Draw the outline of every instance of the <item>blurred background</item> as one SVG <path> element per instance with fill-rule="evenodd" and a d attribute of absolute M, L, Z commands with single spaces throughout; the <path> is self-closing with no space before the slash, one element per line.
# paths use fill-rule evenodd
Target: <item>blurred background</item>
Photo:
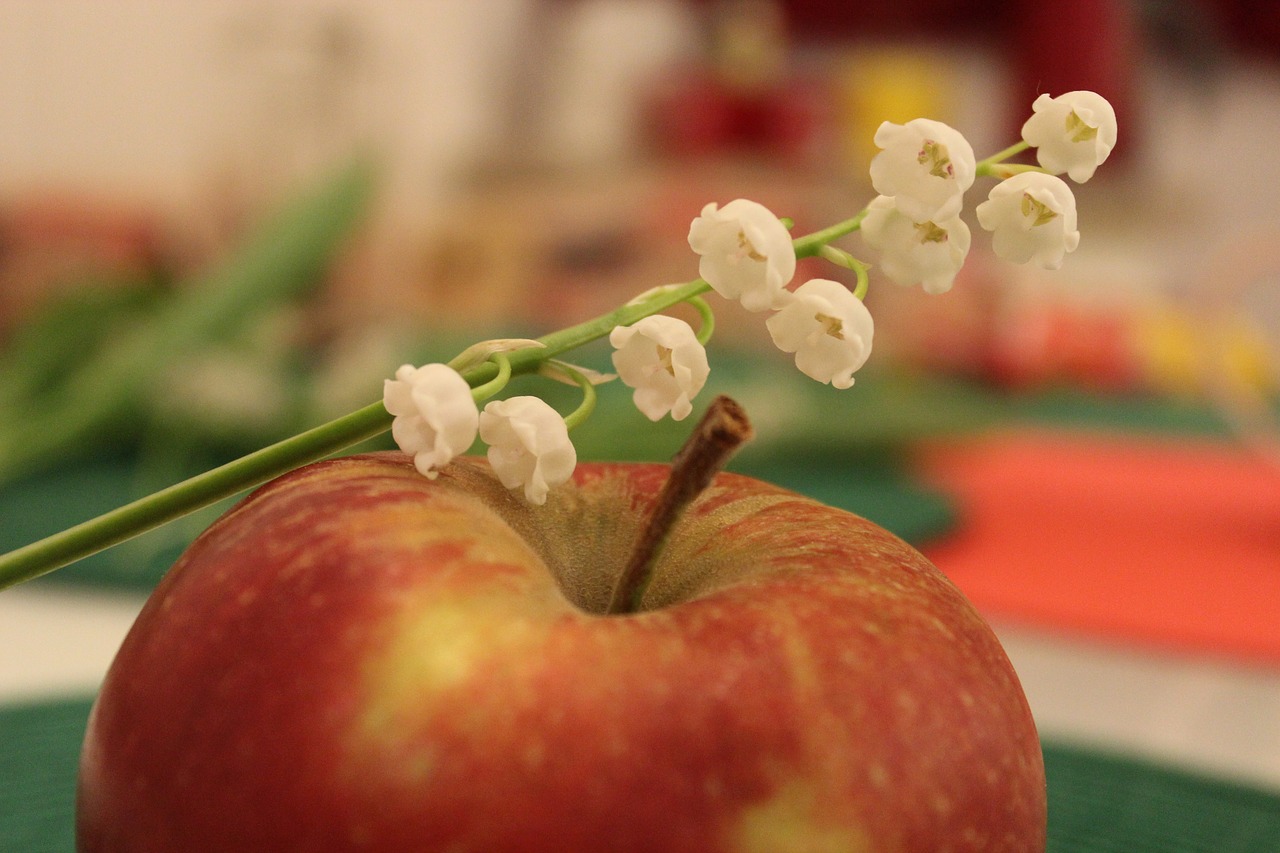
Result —
<path fill-rule="evenodd" d="M 1280 354 L 1280 6 L 1243 0 L 1081 0 L 1071 3 L 947 0 L 862 5 L 832 0 L 232 0 L 217 2 L 7 0 L 0 2 L 0 550 L 11 549 L 220 462 L 378 399 L 382 379 L 400 363 L 444 359 L 483 337 L 533 336 L 600 313 L 652 286 L 697 276 L 686 228 L 705 202 L 751 197 L 810 231 L 851 215 L 872 197 L 867 170 L 878 123 L 931 116 L 957 127 L 982 158 L 1014 142 L 1037 94 L 1092 88 L 1117 107 L 1121 141 L 1091 183 L 1076 187 L 1082 244 L 1058 272 L 999 262 L 971 214 L 986 185 L 968 193 L 974 248 L 951 293 L 933 298 L 872 277 L 877 349 L 852 390 L 838 392 L 804 379 L 767 342 L 757 318 L 720 303 L 711 384 L 746 403 L 761 435 L 736 466 L 870 517 L 922 548 L 997 626 L 1026 686 L 1050 755 L 1053 849 L 1195 850 L 1280 850 L 1280 453 L 1275 431 Z M 68 780 L 87 701 L 146 590 L 221 505 L 0 597 L 0 756 L 40 794 L 0 804 L 0 849 L 67 849 Z M 668 459 L 687 427 L 646 425 L 621 388 L 605 388 L 598 413 L 573 436 L 581 457 Z M 839 277 L 832 267 L 812 265 L 796 277 Z M 607 369 L 607 348 L 579 360 Z"/>

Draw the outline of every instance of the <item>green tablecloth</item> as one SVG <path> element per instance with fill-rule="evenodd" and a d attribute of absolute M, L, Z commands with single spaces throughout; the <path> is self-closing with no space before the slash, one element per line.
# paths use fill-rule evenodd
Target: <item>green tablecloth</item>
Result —
<path fill-rule="evenodd" d="M 1050 743 L 1045 748 L 1049 790 L 1049 853 L 1276 853 L 1280 848 L 1280 795 L 1126 757 Z M 72 833 L 75 777 L 78 751 L 90 703 L 87 698 L 0 708 L 0 851 L 19 853 L 67 853 L 73 849 Z"/>

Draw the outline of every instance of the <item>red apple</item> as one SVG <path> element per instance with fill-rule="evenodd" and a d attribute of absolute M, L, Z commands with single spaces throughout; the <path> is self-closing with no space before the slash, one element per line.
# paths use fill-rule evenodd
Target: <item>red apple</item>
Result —
<path fill-rule="evenodd" d="M 77 832 L 81 851 L 464 851 L 645 853 L 739 851 L 1043 851 L 1047 806 L 1039 741 L 1017 678 L 993 633 L 957 590 L 914 549 L 868 521 L 746 477 L 721 473 L 674 529 L 637 614 L 602 616 L 613 582 L 669 469 L 660 465 L 580 464 L 574 479 L 538 508 L 503 488 L 481 460 L 460 460 L 429 482 L 400 454 L 373 454 L 314 464 L 269 483 L 225 515 L 194 543 L 146 604 L 105 680 L 90 722 L 81 765 Z"/>

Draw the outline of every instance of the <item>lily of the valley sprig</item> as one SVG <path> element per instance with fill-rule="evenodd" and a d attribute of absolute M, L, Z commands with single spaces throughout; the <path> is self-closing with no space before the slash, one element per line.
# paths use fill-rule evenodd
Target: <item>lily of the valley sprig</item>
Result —
<path fill-rule="evenodd" d="M 817 234 L 793 240 L 787 223 L 758 202 L 744 199 L 706 204 L 689 227 L 688 244 L 698 256 L 699 279 L 686 286 L 687 297 L 703 313 L 703 329 L 697 333 L 683 320 L 657 313 L 674 305 L 667 302 L 633 322 L 607 329 L 618 377 L 634 390 L 633 402 L 650 420 L 686 418 L 710 371 L 705 347 L 711 331 L 710 309 L 700 295 L 710 290 L 752 312 L 769 314 L 763 325 L 775 346 L 791 355 L 802 374 L 837 388 L 849 388 L 871 353 L 875 322 L 864 302 L 870 264 L 831 243 L 857 229 L 878 257 L 878 266 L 892 282 L 938 294 L 950 289 L 970 250 L 972 234 L 961 216 L 965 194 L 980 175 L 1000 179 L 974 211 L 981 228 L 992 233 L 992 250 L 1002 259 L 1056 270 L 1079 243 L 1075 197 L 1060 172 L 1079 183 L 1088 180 L 1116 144 L 1116 117 L 1109 103 L 1094 92 L 1071 92 L 1057 97 L 1039 96 L 1018 144 L 979 163 L 964 136 L 944 123 L 922 117 L 900 125 L 884 122 L 873 138 L 880 150 L 870 163 L 870 178 L 877 195 L 857 216 Z M 542 504 L 550 488 L 570 478 L 575 459 L 565 423 L 536 396 L 489 403 L 479 416 L 481 438 L 490 445 L 489 460 L 507 488 L 523 488 L 530 502 Z M 392 435 L 428 477 L 455 455 L 466 451 L 457 437 L 475 434 L 476 409 L 461 404 L 460 378 L 445 378 L 450 368 L 435 364 L 418 370 L 404 365 L 386 385 L 385 406 L 396 417 Z M 790 288 L 801 253 L 822 257 L 857 274 L 854 290 L 832 279 L 814 279 Z M 1039 166 L 1007 164 L 1009 158 L 1034 146 Z M 504 381 L 489 381 L 481 396 L 500 393 Z M 593 382 L 582 383 L 594 402 Z"/>
<path fill-rule="evenodd" d="M 387 431 L 429 479 L 480 439 L 499 480 L 537 505 L 572 475 L 578 458 L 568 433 L 589 418 L 597 399 L 596 386 L 617 379 L 632 389 L 633 404 L 650 420 L 687 418 L 712 368 L 705 349 L 714 329 L 714 310 L 704 296 L 713 293 L 763 317 L 760 330 L 810 379 L 847 389 L 871 354 L 875 321 L 864 303 L 873 262 L 890 282 L 939 294 L 950 289 L 969 252 L 972 234 L 961 218 L 966 193 L 980 177 L 997 181 L 974 212 L 981 228 L 992 233 L 992 251 L 1006 260 L 1056 269 L 1079 242 L 1075 199 L 1066 180 L 1087 181 L 1116 144 L 1116 118 L 1108 102 L 1093 92 L 1071 92 L 1057 97 L 1039 96 L 1018 143 L 979 162 L 959 131 L 929 118 L 881 125 L 874 138 L 880 150 L 869 165 L 876 198 L 849 218 L 809 234 L 793 238 L 790 223 L 757 202 L 743 199 L 705 205 L 691 222 L 688 237 L 700 277 L 687 282 L 654 287 L 608 313 L 531 340 L 495 340 L 476 343 L 446 364 L 401 365 L 377 402 L 0 557 L 0 589 L 33 578 Z M 516 375 L 539 375 L 575 385 L 582 390 L 582 404 L 564 416 L 536 395 L 499 398 Z M 601 374 L 565 361 L 565 355 L 604 337 L 612 343 L 615 375 Z M 827 277 L 793 284 L 798 259 L 817 257 L 854 274 L 853 288 Z M 870 261 L 834 243 L 860 230 Z M 701 317 L 699 329 L 664 313 L 680 305 L 692 306 Z M 1012 158 L 1034 147 L 1038 164 L 1012 162 Z"/>

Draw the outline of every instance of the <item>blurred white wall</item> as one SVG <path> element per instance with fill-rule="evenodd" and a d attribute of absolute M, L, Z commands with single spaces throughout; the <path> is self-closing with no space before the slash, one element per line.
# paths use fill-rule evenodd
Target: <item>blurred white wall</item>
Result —
<path fill-rule="evenodd" d="M 0 195 L 65 187 L 164 205 L 198 201 L 212 182 L 233 177 L 267 192 L 363 144 L 375 143 L 399 173 L 394 184 L 413 197 L 435 193 L 451 167 L 493 131 L 496 89 L 510 73 L 506 66 L 532 7 L 531 0 L 271 0 L 197 0 L 175 3 L 164 0 L 10 0 L 0 4 Z"/>
<path fill-rule="evenodd" d="M 215 181 L 236 181 L 264 195 L 361 145 L 373 144 L 393 168 L 390 203 L 406 213 L 430 208 L 457 169 L 496 145 L 526 148 L 546 143 L 585 157 L 624 143 L 629 130 L 616 95 L 654 64 L 691 48 L 687 14 L 675 0 L 593 0 L 560 6 L 525 0 L 117 0 L 8 0 L 0 4 L 0 196 L 62 188 L 165 206 L 199 204 Z M 511 139 L 506 122 L 523 116 L 525 138 Z"/>
<path fill-rule="evenodd" d="M 458 172 L 486 159 L 555 152 L 561 165 L 626 154 L 634 119 L 622 95 L 647 73 L 697 51 L 697 23 L 680 0 L 286 0 L 5 0 L 0 3 L 0 200 L 58 189 L 197 214 L 213 198 L 269 198 L 325 163 L 368 144 L 386 156 L 390 172 L 381 201 L 410 232 L 431 224 Z M 1091 243 L 1100 243 L 1098 222 L 1128 256 L 1141 246 L 1147 279 L 1161 281 L 1193 267 L 1210 249 L 1243 230 L 1272 229 L 1280 222 L 1280 159 L 1272 154 L 1280 123 L 1280 73 L 1275 66 L 1226 58 L 1211 80 L 1194 80 L 1140 56 L 1140 126 L 1120 131 L 1132 148 L 1102 184 L 1118 188 L 1111 206 L 1086 205 Z M 999 65 L 979 51 L 962 65 L 945 64 L 947 45 L 924 46 L 961 79 L 954 86 L 974 142 L 1004 144 L 992 136 L 991 106 L 1001 96 Z"/>

